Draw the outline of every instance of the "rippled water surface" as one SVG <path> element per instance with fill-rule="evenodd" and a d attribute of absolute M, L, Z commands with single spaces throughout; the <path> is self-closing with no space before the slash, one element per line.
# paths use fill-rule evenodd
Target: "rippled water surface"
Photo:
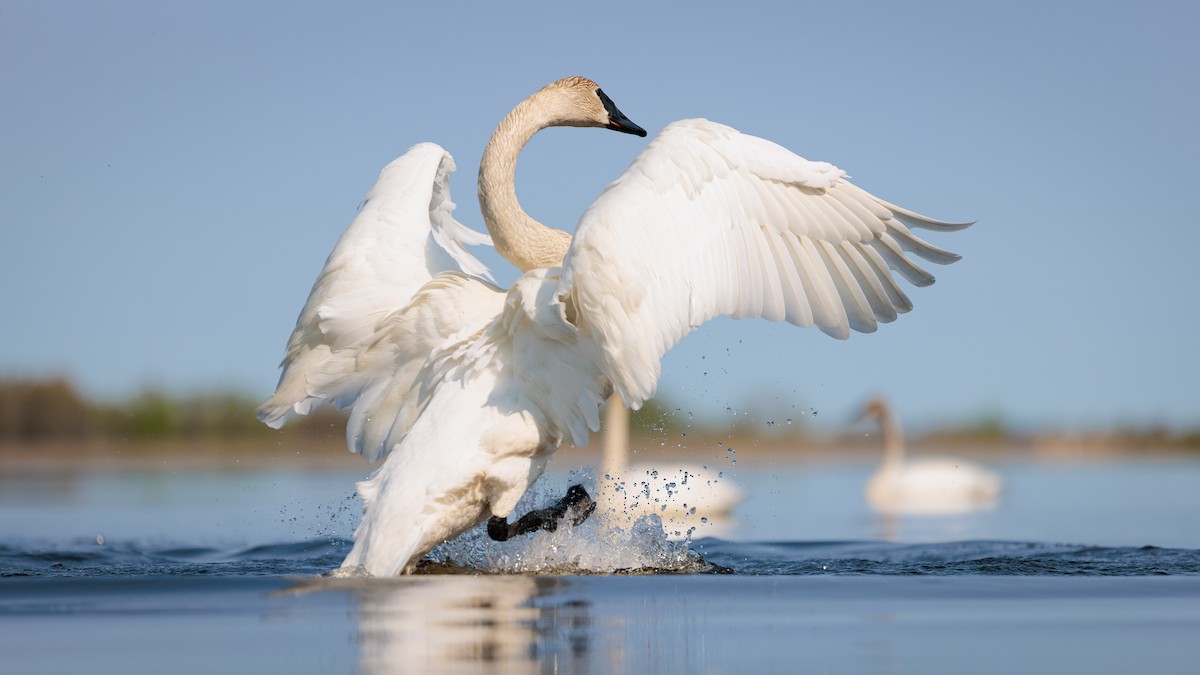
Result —
<path fill-rule="evenodd" d="M 728 473 L 747 497 L 729 522 L 714 522 L 692 542 L 668 541 L 647 521 L 616 525 L 596 518 L 577 529 L 498 545 L 475 533 L 439 549 L 418 576 L 389 580 L 327 577 L 346 554 L 358 511 L 350 487 L 359 474 L 302 471 L 224 472 L 29 473 L 0 475 L 0 647 L 6 672 L 696 672 L 1192 672 L 1200 652 L 1200 461 L 1167 460 L 1053 465 L 999 464 L 1007 488 L 993 509 L 941 517 L 881 517 L 864 506 L 861 489 L 870 465 L 768 466 Z M 559 476 L 531 500 L 549 496 L 579 474 Z"/>
<path fill-rule="evenodd" d="M 645 560 L 646 564 L 602 569 L 574 564 L 537 568 L 536 573 L 556 575 L 677 573 L 804 576 L 819 575 L 952 576 L 1141 576 L 1200 575 L 1200 549 L 1167 549 L 1150 546 L 1132 548 L 1014 542 L 976 541 L 933 544 L 893 544 L 881 542 L 732 542 L 715 539 L 692 541 L 686 562 L 679 553 Z M 201 547 L 157 547 L 129 542 L 78 542 L 59 545 L 0 546 L 0 578 L 89 579 L 104 577 L 184 576 L 271 577 L 301 578 L 322 576 L 338 566 L 350 549 L 351 541 L 325 539 L 228 549 Z M 513 571 L 492 565 L 438 562 L 419 567 L 418 574 L 505 574 Z"/>

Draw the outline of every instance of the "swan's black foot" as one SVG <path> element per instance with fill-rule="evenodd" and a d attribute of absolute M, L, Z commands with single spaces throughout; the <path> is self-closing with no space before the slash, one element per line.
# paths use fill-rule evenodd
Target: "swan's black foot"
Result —
<path fill-rule="evenodd" d="M 489 519 L 487 529 L 489 537 L 496 541 L 503 541 L 538 530 L 555 531 L 562 520 L 569 520 L 574 527 L 582 524 L 596 508 L 596 504 L 581 485 L 575 485 L 570 488 L 565 496 L 551 507 L 529 512 L 514 523 L 508 524 L 507 519 L 494 516 Z"/>

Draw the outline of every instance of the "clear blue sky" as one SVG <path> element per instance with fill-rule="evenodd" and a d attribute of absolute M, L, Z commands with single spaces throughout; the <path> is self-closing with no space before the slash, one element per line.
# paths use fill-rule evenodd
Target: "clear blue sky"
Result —
<path fill-rule="evenodd" d="M 93 395 L 129 395 L 148 385 L 182 391 L 226 386 L 265 396 L 273 387 L 287 334 L 318 270 L 381 166 L 418 141 L 436 141 L 455 155 L 459 168 L 452 181 L 461 221 L 482 228 L 473 184 L 480 153 L 495 124 L 518 101 L 547 82 L 575 73 L 596 79 L 627 115 L 652 133 L 676 118 L 708 117 L 846 169 L 858 184 L 886 199 L 943 219 L 981 221 L 973 229 L 935 239 L 965 260 L 936 272 L 938 284 L 911 292 L 917 309 L 877 332 L 837 342 L 816 331 L 760 322 L 717 321 L 684 341 L 667 359 L 660 392 L 696 414 L 719 416 L 754 403 L 779 412 L 816 408 L 823 423 L 836 428 L 867 393 L 887 393 L 913 426 L 960 420 L 988 411 L 1021 425 L 1200 424 L 1200 304 L 1195 260 L 1200 244 L 1194 197 L 1200 148 L 1196 3 L 1007 2 L 1003 3 L 605 3 L 13 2 L 0 2 L 0 242 L 0 374 L 67 374 Z M 533 139 L 519 165 L 518 190 L 524 207 L 543 222 L 569 230 L 592 198 L 636 156 L 647 140 L 595 130 L 552 129 Z M 516 277 L 508 263 L 489 257 L 502 283 Z"/>

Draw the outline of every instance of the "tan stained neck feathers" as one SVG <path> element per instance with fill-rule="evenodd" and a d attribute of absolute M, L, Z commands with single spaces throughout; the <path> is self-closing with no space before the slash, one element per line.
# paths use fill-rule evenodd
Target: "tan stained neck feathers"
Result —
<path fill-rule="evenodd" d="M 561 265 L 571 241 L 571 234 L 548 227 L 531 218 L 521 207 L 515 193 L 515 175 L 517 156 L 537 131 L 550 126 L 605 126 L 609 117 L 596 92 L 598 85 L 584 77 L 569 77 L 550 84 L 523 101 L 504 118 L 486 146 L 480 166 L 478 189 L 481 211 L 497 252 L 523 271 Z"/>

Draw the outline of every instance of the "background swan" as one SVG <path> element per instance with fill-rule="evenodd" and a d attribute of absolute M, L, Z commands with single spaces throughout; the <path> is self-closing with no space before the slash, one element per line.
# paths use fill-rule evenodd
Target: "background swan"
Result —
<path fill-rule="evenodd" d="M 343 568 L 384 576 L 405 572 L 429 549 L 490 517 L 506 518 L 564 440 L 583 446 L 599 424 L 599 407 L 612 391 L 635 409 L 655 392 L 662 354 L 700 324 L 719 315 L 787 321 L 845 339 L 854 330 L 869 332 L 912 307 L 888 268 L 920 287 L 934 280 L 913 258 L 946 264 L 959 258 L 916 237 L 909 227 L 949 231 L 968 226 L 935 221 L 875 198 L 850 183 L 830 164 L 805 160 L 777 145 L 706 120 L 684 120 L 668 125 L 582 215 L 574 237 L 536 222 L 521 209 L 513 189 L 517 154 L 534 133 L 548 126 L 591 126 L 644 135 L 590 79 L 572 76 L 549 85 L 524 100 L 501 122 L 484 151 L 478 184 L 481 211 L 497 251 L 525 273 L 506 291 L 478 277 L 483 268 L 462 246 L 485 240 L 454 221 L 449 193 L 450 156 L 434 144 L 420 144 L 385 169 L 362 210 L 335 247 L 303 309 L 288 345 L 278 390 L 259 410 L 263 421 L 276 426 L 324 401 L 352 408 L 347 430 L 350 449 L 385 462 L 357 488 L 366 510 Z"/>
<path fill-rule="evenodd" d="M 720 476 L 720 472 L 698 463 L 680 461 L 630 462 L 629 412 L 617 394 L 607 402 L 604 421 L 603 456 L 597 483 L 597 507 L 611 519 L 630 521 L 645 515 L 656 515 L 661 518 L 664 530 L 670 538 L 681 538 L 691 533 L 694 537 L 713 536 L 726 529 L 732 518 L 732 511 L 742 496 L 732 479 Z"/>
<path fill-rule="evenodd" d="M 878 421 L 884 441 L 884 460 L 868 481 L 865 492 L 868 503 L 877 510 L 885 513 L 930 515 L 958 513 L 993 506 L 1001 490 L 1001 480 L 993 471 L 962 458 L 943 456 L 930 456 L 906 459 L 903 434 L 899 421 L 883 398 L 872 398 L 864 407 L 861 418 L 872 418 Z"/>

